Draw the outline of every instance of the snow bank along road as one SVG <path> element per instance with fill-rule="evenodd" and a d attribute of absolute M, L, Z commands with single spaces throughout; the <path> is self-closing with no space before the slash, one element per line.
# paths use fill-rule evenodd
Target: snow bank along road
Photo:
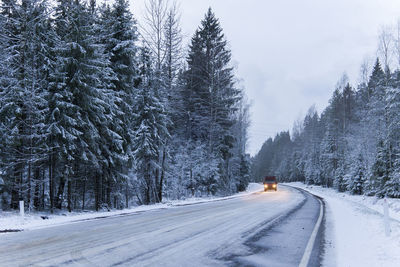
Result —
<path fill-rule="evenodd" d="M 228 266 L 300 266 L 319 266 L 322 247 L 321 228 L 314 227 L 321 220 L 321 201 L 306 192 L 286 186 L 280 186 L 277 192 L 259 192 L 251 195 L 220 201 L 182 206 L 174 208 L 149 211 L 130 215 L 92 220 L 15 233 L 0 234 L 0 266 L 58 266 L 62 265 L 79 266 Z"/>

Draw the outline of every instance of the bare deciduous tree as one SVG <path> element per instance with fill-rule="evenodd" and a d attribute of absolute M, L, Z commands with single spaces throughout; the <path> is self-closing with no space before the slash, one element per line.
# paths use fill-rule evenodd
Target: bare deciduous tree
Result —
<path fill-rule="evenodd" d="M 390 67 L 390 63 L 393 52 L 393 44 L 394 46 L 393 37 L 393 32 L 392 27 L 388 26 L 382 26 L 379 32 L 379 36 L 378 53 L 381 58 L 384 65 L 385 70 L 389 68 Z"/>
<path fill-rule="evenodd" d="M 142 36 L 146 44 L 149 48 L 156 59 L 157 69 L 160 70 L 166 57 L 165 41 L 164 32 L 165 23 L 168 15 L 169 0 L 148 0 L 145 4 L 144 24 L 139 26 L 141 27 Z"/>
<path fill-rule="evenodd" d="M 396 55 L 397 59 L 397 63 L 399 64 L 400 67 L 400 19 L 399 19 L 395 28 L 394 35 L 394 48 Z"/>
<path fill-rule="evenodd" d="M 365 57 L 360 67 L 360 75 L 359 79 L 360 79 L 359 83 L 365 85 L 368 83 L 370 71 L 371 69 L 371 62 L 369 58 L 367 57 Z"/>

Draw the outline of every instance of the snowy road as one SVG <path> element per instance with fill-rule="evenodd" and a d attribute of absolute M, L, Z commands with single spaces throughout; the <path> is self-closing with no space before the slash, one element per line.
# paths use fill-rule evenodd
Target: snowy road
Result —
<path fill-rule="evenodd" d="M 68 265 L 73 266 L 157 266 L 224 266 L 246 265 L 251 266 L 298 266 L 308 243 L 320 211 L 319 201 L 307 193 L 281 185 L 277 192 L 257 193 L 251 195 L 226 200 L 152 211 L 117 217 L 112 217 L 81 222 L 28 231 L 0 235 L 0 266 L 50 266 Z M 319 257 L 322 240 L 318 234 L 314 248 L 311 252 L 310 266 L 319 266 Z"/>

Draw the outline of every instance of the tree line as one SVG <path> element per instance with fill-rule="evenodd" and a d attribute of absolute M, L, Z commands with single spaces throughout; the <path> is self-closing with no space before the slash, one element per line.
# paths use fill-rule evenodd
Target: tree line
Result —
<path fill-rule="evenodd" d="M 160 202 L 165 198 L 172 199 L 213 194 L 225 195 L 244 190 L 247 186 L 250 175 L 250 159 L 245 153 L 249 120 L 249 107 L 236 79 L 231 62 L 231 54 L 220 23 L 210 8 L 191 39 L 188 49 L 183 46 L 177 5 L 164 0 L 147 0 L 143 23 L 139 26 L 129 8 L 128 0 L 116 0 L 111 4 L 96 5 L 95 0 L 59 0 L 52 2 L 45 0 L 0 0 L 0 201 L 2 209 L 17 209 L 19 200 L 25 200 L 28 210 L 53 210 L 65 208 L 71 210 L 124 208 L 128 206 Z"/>
<path fill-rule="evenodd" d="M 280 181 L 297 181 L 334 188 L 341 192 L 347 191 L 353 194 L 362 194 L 400 198 L 400 70 L 395 68 L 394 72 L 390 69 L 391 55 L 397 54 L 400 63 L 400 50 L 393 44 L 400 44 L 400 35 L 392 35 L 384 26 L 379 36 L 379 53 L 381 60 L 377 58 L 371 72 L 366 63 L 361 66 L 361 82 L 355 87 L 351 86 L 346 75 L 340 79 L 326 108 L 322 113 L 318 114 L 314 106 L 310 108 L 304 119 L 296 122 L 291 133 L 284 131 L 266 141 L 256 156 L 252 160 L 252 179 L 259 180 L 267 174 L 274 174 L 278 176 Z M 400 33 L 400 23 L 397 32 Z"/>

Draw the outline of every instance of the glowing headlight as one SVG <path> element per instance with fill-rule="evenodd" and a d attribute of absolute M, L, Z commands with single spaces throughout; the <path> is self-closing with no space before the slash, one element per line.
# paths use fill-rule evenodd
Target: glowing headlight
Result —
<path fill-rule="evenodd" d="M 276 186 L 274 183 L 273 187 L 275 188 Z"/>

